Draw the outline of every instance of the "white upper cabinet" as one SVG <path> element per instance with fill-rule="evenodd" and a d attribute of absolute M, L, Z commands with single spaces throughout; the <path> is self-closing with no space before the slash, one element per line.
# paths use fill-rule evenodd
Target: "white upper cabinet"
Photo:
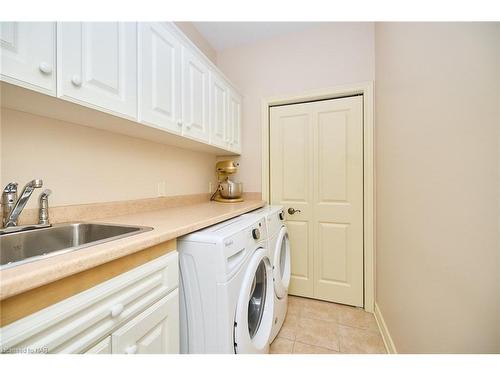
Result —
<path fill-rule="evenodd" d="M 210 75 L 210 143 L 217 146 L 225 148 L 229 147 L 228 128 L 228 109 L 229 111 L 228 103 L 229 89 L 227 84 L 215 73 L 211 70 Z"/>
<path fill-rule="evenodd" d="M 0 22 L 0 46 L 1 62 L 0 67 L 1 79 L 10 83 L 47 94 L 52 95 L 56 95 L 56 24 L 53 22 Z"/>
<path fill-rule="evenodd" d="M 183 131 L 183 135 L 198 140 L 209 142 L 209 72 L 208 65 L 201 60 L 200 58 L 187 48 L 183 47 L 182 52 L 183 56 L 182 69 L 183 80 L 182 87 L 183 95 L 182 110 L 183 114 L 182 119 Z"/>
<path fill-rule="evenodd" d="M 140 23 L 138 40 L 139 72 L 139 121 L 147 124 L 165 129 L 175 133 L 182 133 L 181 104 L 181 43 L 160 23 Z"/>
<path fill-rule="evenodd" d="M 58 96 L 84 105 L 132 119 L 137 119 L 137 24 L 120 22 L 63 22 L 58 24 Z"/>
<path fill-rule="evenodd" d="M 209 59 L 171 22 L 0 22 L 0 79 L 11 84 L 57 97 L 64 100 L 53 100 L 43 107 L 30 97 L 34 93 L 8 85 L 2 86 L 2 91 L 9 99 L 1 102 L 4 106 L 45 116 L 154 141 L 219 154 L 237 154 L 241 152 L 241 121 L 242 99 L 232 85 Z M 134 123 L 111 118 L 99 111 L 130 120 Z M 66 102 L 76 103 L 82 107 L 76 107 Z M 91 108 L 98 111 L 90 112 L 83 107 Z"/>
<path fill-rule="evenodd" d="M 228 125 L 228 129 L 229 149 L 237 153 L 241 153 L 241 114 L 242 100 L 240 95 L 233 90 L 230 90 L 229 96 Z"/>
<path fill-rule="evenodd" d="M 210 75 L 210 143 L 217 146 L 230 150 L 237 153 L 241 152 L 241 99 L 240 95 L 236 93 L 222 77 L 211 70 Z"/>

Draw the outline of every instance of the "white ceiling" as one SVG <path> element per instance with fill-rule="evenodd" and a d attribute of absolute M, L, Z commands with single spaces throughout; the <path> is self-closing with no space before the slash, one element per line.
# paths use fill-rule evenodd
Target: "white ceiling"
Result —
<path fill-rule="evenodd" d="M 217 51 L 219 51 L 243 45 L 252 43 L 279 35 L 302 30 L 319 24 L 314 22 L 192 22 L 196 28 L 212 46 Z"/>

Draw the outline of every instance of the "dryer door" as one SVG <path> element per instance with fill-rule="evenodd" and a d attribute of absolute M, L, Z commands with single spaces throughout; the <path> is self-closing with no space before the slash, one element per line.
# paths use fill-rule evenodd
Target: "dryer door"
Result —
<path fill-rule="evenodd" d="M 260 248 L 255 251 L 249 263 L 241 288 L 235 316 L 234 335 L 235 353 L 267 353 L 269 349 L 269 342 L 273 319 L 273 302 L 274 304 L 272 272 L 267 250 Z"/>
<path fill-rule="evenodd" d="M 279 299 L 283 298 L 287 294 L 291 275 L 291 262 L 290 245 L 286 226 L 283 226 L 280 231 L 277 238 L 276 247 L 274 250 L 274 267 L 273 272 L 275 293 Z"/>

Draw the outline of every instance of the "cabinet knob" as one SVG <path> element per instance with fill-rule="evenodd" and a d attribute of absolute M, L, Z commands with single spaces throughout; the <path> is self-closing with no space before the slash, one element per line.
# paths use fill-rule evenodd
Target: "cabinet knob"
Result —
<path fill-rule="evenodd" d="M 122 313 L 124 309 L 124 305 L 122 304 L 118 304 L 114 306 L 113 306 L 111 310 L 111 315 L 113 318 L 117 317 Z"/>
<path fill-rule="evenodd" d="M 83 84 L 82 83 L 80 76 L 76 75 L 74 75 L 71 80 L 72 84 L 77 87 L 79 87 Z"/>
<path fill-rule="evenodd" d="M 125 354 L 136 354 L 138 349 L 138 346 L 137 345 L 133 345 L 128 347 L 125 349 Z"/>
<path fill-rule="evenodd" d="M 39 66 L 39 69 L 42 73 L 47 74 L 51 74 L 52 72 L 52 66 L 45 62 L 41 62 Z"/>
<path fill-rule="evenodd" d="M 182 127 L 183 123 L 182 125 L 182 120 L 179 119 L 177 122 L 177 125 L 180 127 Z"/>
<path fill-rule="evenodd" d="M 188 130 L 191 129 L 191 124 L 188 123 L 186 126 L 186 127 Z"/>

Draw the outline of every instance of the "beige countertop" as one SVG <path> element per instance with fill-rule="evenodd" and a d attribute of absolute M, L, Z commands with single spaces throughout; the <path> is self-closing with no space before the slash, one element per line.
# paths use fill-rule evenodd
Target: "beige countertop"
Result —
<path fill-rule="evenodd" d="M 92 222 L 145 226 L 154 228 L 154 230 L 67 253 L 28 263 L 0 271 L 0 300 L 4 299 L 83 271 L 113 260 L 220 222 L 264 206 L 266 202 L 259 200 L 247 200 L 240 203 L 229 204 L 213 202 L 206 202 L 176 207 L 166 208 L 152 211 L 94 220 Z"/>

